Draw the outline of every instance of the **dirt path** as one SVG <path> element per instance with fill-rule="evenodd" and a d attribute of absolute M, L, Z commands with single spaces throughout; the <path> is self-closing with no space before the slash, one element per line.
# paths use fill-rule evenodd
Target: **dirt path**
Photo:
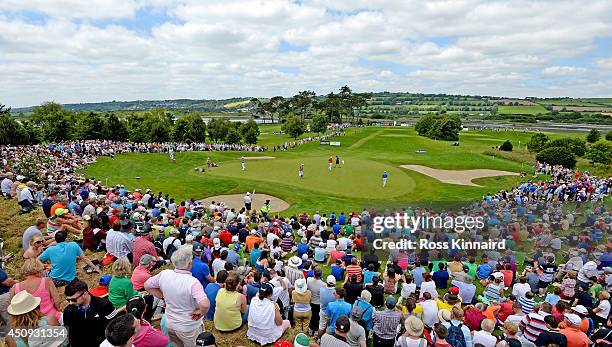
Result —
<path fill-rule="evenodd" d="M 271 204 L 271 212 L 278 212 L 286 210 L 290 205 L 285 201 L 279 198 L 269 195 L 256 193 L 252 198 L 252 208 L 259 211 L 266 199 L 269 199 Z M 229 195 L 220 195 L 208 197 L 197 201 L 208 207 L 212 201 L 216 202 L 220 201 L 225 203 L 225 206 L 234 207 L 237 211 L 244 207 L 244 194 L 233 194 Z"/>
<path fill-rule="evenodd" d="M 420 165 L 401 165 L 400 167 L 412 170 L 431 177 L 445 183 L 481 187 L 471 181 L 478 178 L 487 177 L 504 176 L 515 175 L 513 176 L 519 175 L 518 173 L 506 171 L 486 169 L 456 170 L 446 170 L 436 169 Z"/>

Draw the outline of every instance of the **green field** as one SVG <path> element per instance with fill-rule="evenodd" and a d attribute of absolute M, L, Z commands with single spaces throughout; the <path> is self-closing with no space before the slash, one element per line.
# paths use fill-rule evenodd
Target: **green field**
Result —
<path fill-rule="evenodd" d="M 498 114 L 508 114 L 529 115 L 544 114 L 550 112 L 542 106 L 498 106 Z"/>
<path fill-rule="evenodd" d="M 149 188 L 167 193 L 179 199 L 193 198 L 197 199 L 222 194 L 252 191 L 274 195 L 290 203 L 290 212 L 316 209 L 353 210 L 365 207 L 410 204 L 416 202 L 444 202 L 467 201 L 481 198 L 484 194 L 517 185 L 519 178 L 515 176 L 505 176 L 494 178 L 483 178 L 476 181 L 481 187 L 446 184 L 428 176 L 398 167 L 403 164 L 418 164 L 435 168 L 460 170 L 485 168 L 517 172 L 528 171 L 533 158 L 524 148 L 532 133 L 519 132 L 470 131 L 461 133 L 461 146 L 455 148 L 448 142 L 433 140 L 418 136 L 412 128 L 387 128 L 367 127 L 347 130 L 346 134 L 334 140 L 342 142 L 339 148 L 310 143 L 282 152 L 269 150 L 263 153 L 219 152 L 188 152 L 175 154 L 176 162 L 170 164 L 167 154 L 127 154 L 117 156 L 114 161 L 107 157 L 103 157 L 83 171 L 89 177 L 95 177 L 110 185 L 122 183 L 129 188 Z M 262 134 L 259 142 L 269 146 L 292 140 L 280 134 L 278 125 L 261 126 Z M 511 157 L 497 157 L 483 154 L 509 138 L 516 148 Z M 344 166 L 328 172 L 326 159 L 331 155 L 339 155 L 345 162 Z M 274 156 L 275 159 L 247 161 L 247 171 L 240 170 L 241 155 L 254 156 Z M 220 165 L 211 172 L 198 173 L 195 167 L 204 167 L 208 156 Z M 389 172 L 388 187 L 382 188 L 381 173 L 385 170 Z M 298 178 L 298 165 L 305 163 L 305 179 Z M 426 150 L 427 154 L 416 154 L 415 150 Z M 550 134 L 551 139 L 560 135 Z"/>

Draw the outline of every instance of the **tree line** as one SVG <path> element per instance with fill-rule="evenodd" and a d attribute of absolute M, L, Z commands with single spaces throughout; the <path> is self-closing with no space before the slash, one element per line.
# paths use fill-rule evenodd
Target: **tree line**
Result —
<path fill-rule="evenodd" d="M 296 116 L 301 120 L 312 119 L 317 115 L 326 115 L 328 123 L 354 122 L 361 117 L 361 112 L 367 105 L 367 101 L 372 97 L 372 93 L 354 93 L 349 86 L 345 85 L 339 89 L 338 93 L 332 92 L 326 95 L 317 96 L 315 92 L 308 90 L 300 91 L 294 96 L 287 98 L 280 96 L 275 96 L 267 100 L 261 100 L 257 98 L 252 98 L 250 102 L 255 114 L 270 118 L 272 121 L 283 122 L 292 116 Z"/>
<path fill-rule="evenodd" d="M 49 102 L 36 107 L 27 119 L 18 121 L 10 116 L 10 109 L 0 104 L 0 121 L 3 125 L 0 129 L 0 145 L 17 144 L 25 145 L 46 142 L 58 142 L 70 140 L 103 140 L 141 142 L 184 142 L 191 143 L 208 141 L 235 144 L 256 144 L 260 131 L 256 122 L 252 119 L 243 123 L 231 122 L 226 118 L 215 118 L 210 120 L 208 126 L 197 114 L 188 114 L 177 119 L 169 112 L 158 109 L 130 114 L 124 118 L 110 112 L 106 113 L 90 112 L 72 112 L 64 109 L 57 103 Z"/>
<path fill-rule="evenodd" d="M 537 133 L 533 135 L 527 145 L 529 151 L 536 154 L 536 160 L 554 165 L 559 164 L 571 168 L 575 167 L 578 158 L 583 157 L 589 160 L 591 164 L 600 164 L 607 166 L 612 164 L 612 131 L 608 132 L 604 140 L 601 142 L 601 135 L 598 130 L 593 129 L 586 135 L 585 139 L 575 137 L 571 138 L 562 138 L 550 140 L 546 134 L 542 133 Z"/>

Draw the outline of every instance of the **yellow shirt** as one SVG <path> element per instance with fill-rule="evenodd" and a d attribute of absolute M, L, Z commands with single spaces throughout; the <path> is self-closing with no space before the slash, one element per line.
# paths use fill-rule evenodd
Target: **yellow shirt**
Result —
<path fill-rule="evenodd" d="M 214 316 L 214 325 L 217 330 L 224 331 L 232 331 L 241 327 L 242 323 L 242 314 L 240 311 L 240 305 L 237 300 L 241 294 L 235 291 L 229 293 L 225 288 L 221 288 L 218 292 L 216 299 L 216 308 Z"/>

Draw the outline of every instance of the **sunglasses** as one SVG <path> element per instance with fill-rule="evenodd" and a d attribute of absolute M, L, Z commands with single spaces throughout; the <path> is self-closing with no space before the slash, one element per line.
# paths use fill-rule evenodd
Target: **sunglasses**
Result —
<path fill-rule="evenodd" d="M 67 298 L 65 299 L 69 302 L 75 302 L 86 293 L 84 292 L 81 293 L 81 294 L 76 297 L 72 298 Z"/>
<path fill-rule="evenodd" d="M 33 242 L 36 244 L 41 244 L 44 242 L 41 240 Z"/>

